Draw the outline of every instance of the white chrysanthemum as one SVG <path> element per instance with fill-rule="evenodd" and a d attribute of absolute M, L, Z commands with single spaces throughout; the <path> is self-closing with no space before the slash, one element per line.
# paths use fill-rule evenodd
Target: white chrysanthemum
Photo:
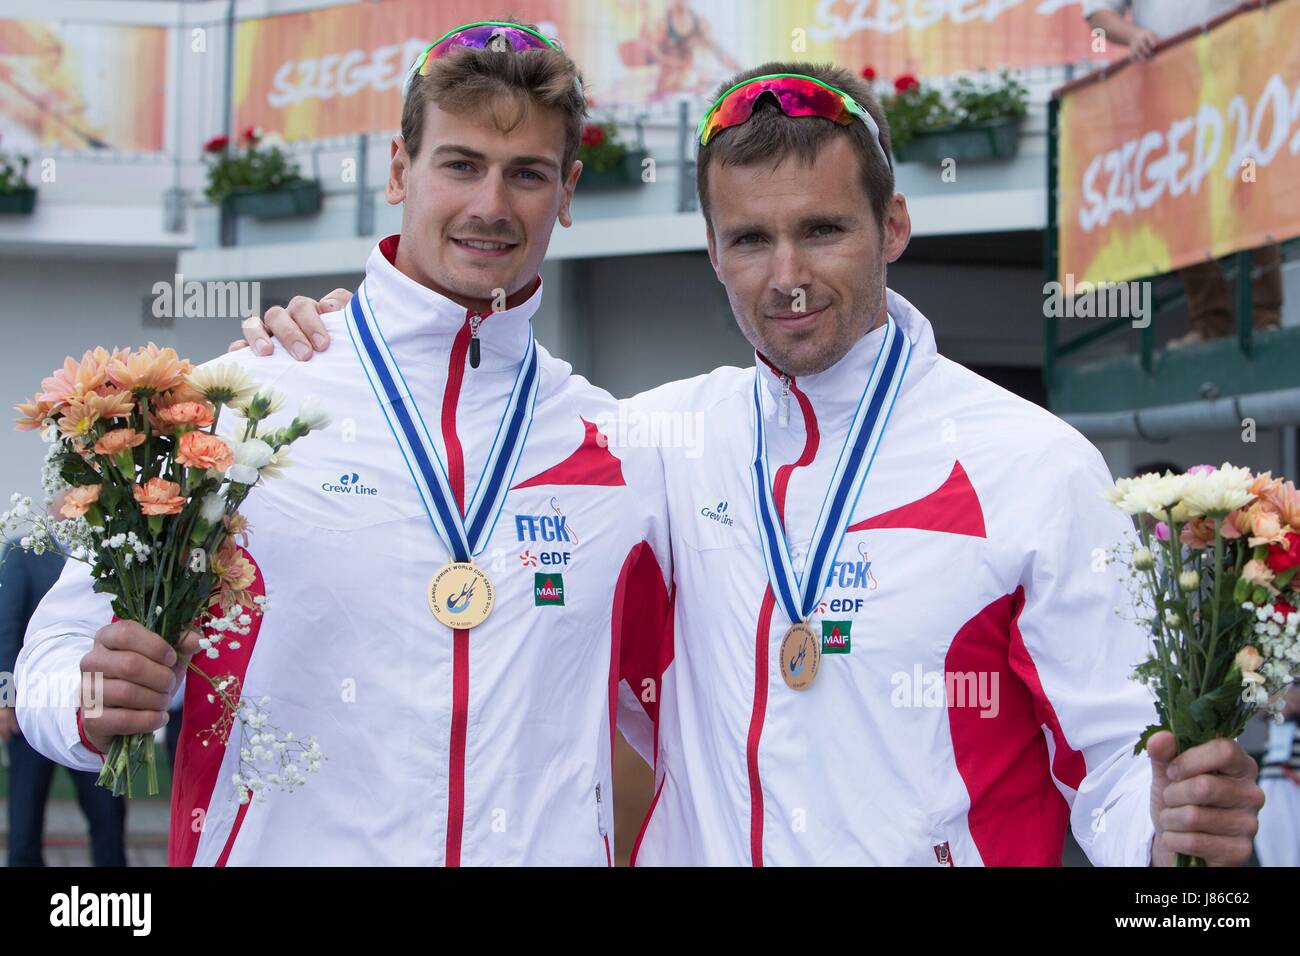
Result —
<path fill-rule="evenodd" d="M 274 452 L 268 463 L 262 467 L 261 472 L 262 476 L 267 479 L 283 477 L 284 471 L 290 464 L 289 450 L 288 446 L 283 446 Z"/>
<path fill-rule="evenodd" d="M 1168 520 L 1168 509 L 1182 498 L 1186 476 L 1167 472 L 1163 475 L 1151 474 L 1143 475 L 1131 480 L 1126 489 L 1124 497 L 1117 503 L 1119 508 L 1129 514 L 1146 514 L 1161 520 Z"/>
<path fill-rule="evenodd" d="M 1231 511 L 1243 507 L 1253 499 L 1248 489 L 1255 479 L 1249 469 L 1233 466 L 1226 462 L 1221 467 L 1211 473 L 1198 473 L 1186 476 L 1186 483 L 1182 494 L 1183 503 L 1193 516 L 1208 515 L 1222 518 Z"/>
<path fill-rule="evenodd" d="M 270 445 L 260 439 L 253 438 L 232 445 L 234 463 L 228 471 L 228 476 L 232 482 L 250 485 L 255 484 L 258 479 L 260 469 L 270 461 L 274 453 Z"/>
<path fill-rule="evenodd" d="M 247 371 L 234 362 L 216 362 L 196 368 L 187 378 L 188 383 L 209 401 L 215 404 L 239 405 L 247 402 L 257 391 L 257 383 Z"/>
<path fill-rule="evenodd" d="M 1103 492 L 1104 497 L 1113 504 L 1119 505 L 1127 495 L 1129 489 L 1135 480 L 1133 477 L 1119 478 L 1114 484 Z"/>
<path fill-rule="evenodd" d="M 244 418 L 255 417 L 259 420 L 275 414 L 283 407 L 285 396 L 281 393 L 269 388 L 261 388 L 251 396 L 235 403 L 236 410 Z M 250 416 L 250 408 L 253 414 Z"/>
<path fill-rule="evenodd" d="M 319 401 L 313 397 L 308 397 L 303 400 L 296 417 L 312 431 L 326 429 L 332 420 L 331 415 Z"/>

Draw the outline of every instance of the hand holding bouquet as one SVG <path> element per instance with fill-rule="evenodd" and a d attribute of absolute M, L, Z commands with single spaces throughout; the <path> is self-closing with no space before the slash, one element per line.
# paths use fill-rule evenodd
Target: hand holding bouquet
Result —
<path fill-rule="evenodd" d="M 256 571 L 237 541 L 246 541 L 248 526 L 238 510 L 255 485 L 280 473 L 292 443 L 329 423 L 327 415 L 307 402 L 285 428 L 267 429 L 264 421 L 279 410 L 283 396 L 263 390 L 236 364 L 216 364 L 196 370 L 172 350 L 151 344 L 134 352 L 96 349 L 54 371 L 31 402 L 18 404 L 20 430 L 38 430 L 49 445 L 43 477 L 46 510 L 33 510 L 29 499 L 13 496 L 14 509 L 0 516 L 0 531 L 22 530 L 21 545 L 39 553 L 50 549 L 90 565 L 95 591 L 111 595 L 114 614 L 160 636 L 175 649 L 192 629 L 202 629 L 199 645 L 208 659 L 216 658 L 223 640 L 233 649 L 265 602 L 249 593 Z M 241 764 L 236 783 L 243 801 L 263 790 L 267 782 L 290 788 L 318 766 L 322 755 L 313 737 L 301 740 L 267 725 L 266 700 L 244 699 L 237 677 L 207 673 L 192 661 L 186 664 L 192 679 L 205 680 L 222 706 L 220 720 L 205 734 L 225 745 L 235 724 L 252 736 L 240 744 Z M 131 797 L 135 772 L 146 767 L 149 794 L 158 792 L 152 733 L 115 737 L 106 755 L 99 783 Z M 218 422 L 225 408 L 242 419 L 238 441 L 216 435 Z M 272 765 L 264 780 L 256 764 Z"/>
<path fill-rule="evenodd" d="M 1280 720 L 1283 697 L 1300 663 L 1300 580 L 1300 495 L 1293 483 L 1224 463 L 1220 468 L 1198 465 L 1184 474 L 1149 474 L 1116 482 L 1107 497 L 1137 521 L 1139 542 L 1121 545 L 1119 557 L 1132 569 L 1131 588 L 1140 621 L 1152 634 L 1151 656 L 1137 667 L 1134 676 L 1157 694 L 1157 721 L 1144 731 L 1134 751 L 1140 753 L 1153 733 L 1164 730 L 1174 733 L 1180 753 L 1216 738 L 1235 739 L 1260 709 Z M 1200 866 L 1199 859 L 1178 854 L 1177 866 Z"/>

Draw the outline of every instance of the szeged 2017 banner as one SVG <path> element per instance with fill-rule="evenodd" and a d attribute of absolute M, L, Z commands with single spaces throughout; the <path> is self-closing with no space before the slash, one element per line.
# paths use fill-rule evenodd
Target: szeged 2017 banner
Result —
<path fill-rule="evenodd" d="M 1078 0 L 651 0 L 509 0 L 496 12 L 539 24 L 545 34 L 558 37 L 583 70 L 593 101 L 599 106 L 647 104 L 708 93 L 732 71 L 774 59 L 830 60 L 856 71 L 869 64 L 884 78 L 907 72 L 926 77 L 973 69 L 1045 65 L 1096 58 Z M 296 140 L 396 127 L 400 111 L 400 88 L 405 69 L 423 46 L 457 24 L 488 18 L 494 11 L 479 0 L 382 0 L 243 22 L 238 27 L 235 100 L 238 126 L 258 126 Z"/>
<path fill-rule="evenodd" d="M 142 151 L 160 151 L 164 144 L 164 81 L 166 64 L 167 30 L 155 27 L 0 19 L 0 133 L 5 147 L 21 150 L 44 146 Z"/>
<path fill-rule="evenodd" d="M 1210 30 L 1171 46 L 1147 63 L 1125 65 L 1107 78 L 1066 90 L 1061 97 L 1059 231 L 1060 279 L 1071 273 L 1076 282 L 1117 282 L 1155 274 L 1300 234 L 1300 0 L 1284 0 L 1236 15 Z"/>

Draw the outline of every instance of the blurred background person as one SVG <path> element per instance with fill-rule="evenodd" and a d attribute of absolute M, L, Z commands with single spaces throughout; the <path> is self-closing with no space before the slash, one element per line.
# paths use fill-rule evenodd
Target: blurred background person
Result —
<path fill-rule="evenodd" d="M 23 738 L 11 701 L 0 700 L 0 737 L 8 751 L 8 863 L 9 867 L 44 866 L 43 845 L 46 809 L 56 764 L 34 750 Z M 12 674 L 28 623 L 38 603 L 60 575 L 65 559 L 51 551 L 38 556 L 11 543 L 0 557 L 0 671 Z M 89 827 L 92 864 L 96 866 L 125 866 L 125 800 L 96 785 L 97 773 L 65 770 L 73 778 L 77 799 Z"/>
<path fill-rule="evenodd" d="M 1268 749 L 1260 763 L 1259 785 L 1265 794 L 1266 802 L 1259 816 L 1259 828 L 1255 842 L 1255 851 L 1261 865 L 1273 867 L 1300 867 L 1300 741 L 1297 734 L 1297 719 L 1300 714 L 1300 687 L 1292 686 L 1287 692 L 1283 723 L 1268 722 Z"/>

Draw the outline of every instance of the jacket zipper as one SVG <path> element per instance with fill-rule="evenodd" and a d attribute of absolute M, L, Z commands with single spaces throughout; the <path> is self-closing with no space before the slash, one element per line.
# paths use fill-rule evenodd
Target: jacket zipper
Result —
<path fill-rule="evenodd" d="M 466 313 L 470 331 L 469 356 L 469 364 L 471 368 L 478 368 L 480 363 L 480 349 L 479 328 L 486 315 L 474 313 Z"/>
<path fill-rule="evenodd" d="M 453 629 L 453 660 L 452 707 L 449 746 L 448 809 L 445 864 L 450 867 L 460 866 L 464 818 L 464 793 L 469 691 L 469 630 Z M 472 367 L 477 365 L 478 343 L 478 328 L 485 316 L 466 311 L 466 322 L 454 340 L 449 361 L 447 386 L 444 394 L 442 424 L 444 444 L 447 453 L 448 475 L 458 509 L 464 514 L 464 460 L 456 426 L 456 416 L 467 356 Z"/>

